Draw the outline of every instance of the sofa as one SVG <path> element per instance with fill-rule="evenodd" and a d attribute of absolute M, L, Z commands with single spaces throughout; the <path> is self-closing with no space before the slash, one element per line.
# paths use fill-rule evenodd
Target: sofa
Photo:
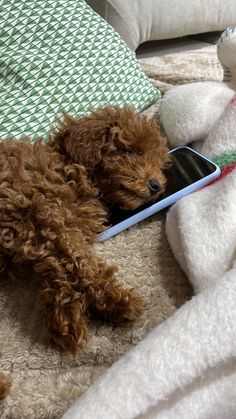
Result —
<path fill-rule="evenodd" d="M 87 3 L 109 23 L 117 30 L 123 39 L 132 50 L 136 50 L 139 45 L 147 41 L 168 39 L 180 37 L 187 35 L 216 31 L 221 31 L 228 27 L 236 24 L 236 4 L 235 0 L 225 0 L 223 3 L 215 0 L 119 0 L 87 0 Z"/>

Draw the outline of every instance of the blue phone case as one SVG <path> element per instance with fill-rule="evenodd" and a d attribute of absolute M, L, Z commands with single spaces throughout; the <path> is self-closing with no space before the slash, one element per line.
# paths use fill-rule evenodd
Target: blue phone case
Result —
<path fill-rule="evenodd" d="M 183 197 L 207 185 L 220 176 L 221 172 L 220 168 L 215 164 L 204 156 L 192 149 L 188 147 L 179 147 L 169 151 L 171 153 L 179 149 L 188 149 L 215 166 L 215 171 L 207 176 L 189 185 L 177 192 L 167 197 L 145 209 L 142 210 L 136 214 L 109 228 L 100 235 L 99 238 L 100 241 L 104 241 L 113 236 L 128 228 L 161 210 L 171 205 L 172 205 Z"/>

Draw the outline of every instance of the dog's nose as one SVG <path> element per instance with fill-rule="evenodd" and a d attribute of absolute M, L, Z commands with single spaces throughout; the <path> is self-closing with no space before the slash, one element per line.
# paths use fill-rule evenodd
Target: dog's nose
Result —
<path fill-rule="evenodd" d="M 151 195 L 153 195 L 160 191 L 161 190 L 161 186 L 159 182 L 155 179 L 150 179 L 149 182 L 149 188 Z"/>

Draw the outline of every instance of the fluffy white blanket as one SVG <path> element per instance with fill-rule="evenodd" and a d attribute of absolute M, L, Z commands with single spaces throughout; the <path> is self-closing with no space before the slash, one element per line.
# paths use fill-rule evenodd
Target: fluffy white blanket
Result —
<path fill-rule="evenodd" d="M 195 288 L 196 295 L 169 318 L 150 333 L 135 347 L 109 369 L 90 388 L 66 413 L 62 419 L 126 419 L 130 418 L 183 419 L 232 419 L 236 417 L 236 193 L 236 170 L 232 170 L 236 160 L 236 105 L 227 108 L 212 129 L 212 120 L 200 122 L 205 124 L 205 134 L 209 133 L 201 149 L 204 154 L 212 158 L 217 157 L 232 171 L 218 182 L 181 200 L 170 209 L 167 219 L 167 235 L 174 254 Z M 185 97 L 186 105 L 193 113 L 199 97 L 193 92 Z M 173 145 L 181 145 L 181 135 L 173 140 Z M 167 94 L 166 106 L 175 99 Z M 229 92 L 226 88 L 224 96 L 228 102 Z M 189 130 L 189 139 L 194 137 L 194 133 Z M 214 101 L 211 115 L 214 114 Z"/>

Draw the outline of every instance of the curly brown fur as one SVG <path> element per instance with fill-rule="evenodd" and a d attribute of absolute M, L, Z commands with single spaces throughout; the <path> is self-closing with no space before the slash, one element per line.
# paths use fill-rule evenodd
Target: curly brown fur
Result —
<path fill-rule="evenodd" d="M 1 373 L 0 374 L 0 400 L 4 398 L 9 394 L 11 386 L 11 381 L 9 377 Z"/>
<path fill-rule="evenodd" d="M 91 246 L 105 228 L 110 207 L 116 204 L 125 209 L 133 209 L 146 202 L 157 198 L 164 189 L 166 180 L 164 170 L 169 164 L 168 148 L 154 121 L 149 120 L 127 107 L 123 109 L 107 107 L 77 120 L 65 115 L 57 130 L 46 144 L 40 139 L 33 144 L 27 139 L 20 141 L 13 140 L 0 143 L 0 272 L 6 270 L 10 277 L 32 276 L 40 283 L 40 296 L 47 319 L 48 331 L 50 341 L 59 347 L 74 354 L 88 336 L 88 323 L 95 315 L 119 325 L 134 321 L 142 312 L 144 307 L 142 300 L 135 291 L 122 288 L 116 278 L 115 268 L 108 266 L 95 255 Z M 150 178 L 159 181 L 160 189 L 154 194 L 150 189 Z"/>

